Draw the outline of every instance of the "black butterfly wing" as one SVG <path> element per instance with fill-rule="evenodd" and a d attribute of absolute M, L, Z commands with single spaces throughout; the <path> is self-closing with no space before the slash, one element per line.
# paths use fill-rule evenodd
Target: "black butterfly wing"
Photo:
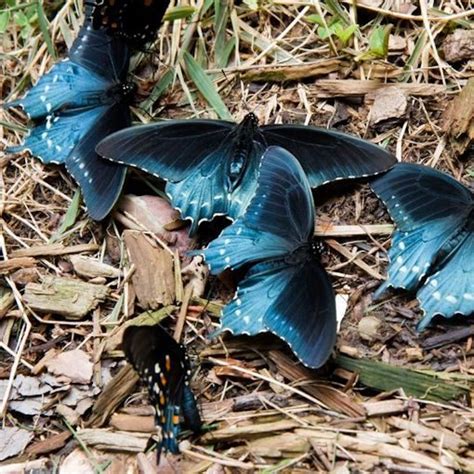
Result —
<path fill-rule="evenodd" d="M 303 243 L 307 242 L 313 231 L 315 216 L 311 190 L 303 170 L 299 164 L 289 152 L 279 147 L 269 147 L 263 155 L 256 192 L 245 213 L 222 232 L 218 239 L 212 241 L 203 253 L 212 273 L 217 274 L 228 268 L 235 269 L 247 264 L 271 258 L 285 256 Z"/>
<path fill-rule="evenodd" d="M 465 187 L 449 176 L 431 168 L 412 164 L 398 164 L 389 172 L 371 183 L 372 188 L 379 198 L 383 201 L 396 225 L 397 229 L 393 235 L 391 247 L 389 251 L 390 264 L 388 270 L 388 279 L 377 292 L 377 296 L 381 294 L 389 287 L 413 290 L 418 286 L 423 278 L 432 271 L 432 267 L 442 250 L 464 225 L 472 204 L 472 195 Z"/>
<path fill-rule="evenodd" d="M 262 133 L 269 146 L 281 146 L 293 154 L 299 161 L 306 173 L 311 187 L 317 187 L 323 184 L 338 180 L 365 177 L 378 174 L 391 168 L 396 162 L 396 158 L 390 153 L 378 146 L 356 137 L 332 130 L 309 126 L 291 125 L 269 125 L 261 127 Z"/>
<path fill-rule="evenodd" d="M 121 128 L 129 126 L 131 120 L 128 106 L 121 104 L 116 104 L 110 107 L 102 107 L 103 111 L 94 124 L 71 151 L 69 156 L 65 163 L 67 169 L 80 186 L 89 215 L 96 220 L 102 220 L 108 215 L 120 195 L 126 175 L 126 170 L 124 166 L 101 159 L 95 151 L 96 144 L 102 139 L 111 133 Z M 76 120 L 80 120 L 80 115 L 76 114 Z"/>
<path fill-rule="evenodd" d="M 185 420 L 190 420 L 190 428 L 197 431 L 200 427 L 200 419 L 194 397 L 188 386 L 188 378 L 189 368 L 184 348 L 180 345 L 160 326 L 129 326 L 124 333 L 122 345 L 127 359 L 147 384 L 151 400 L 155 406 L 157 425 L 161 427 L 162 433 L 162 440 L 160 448 L 173 453 L 179 452 L 177 439 L 180 431 L 180 415 L 184 410 Z"/>
<path fill-rule="evenodd" d="M 102 157 L 115 162 L 138 168 L 156 176 L 172 182 L 179 182 L 187 177 L 197 169 L 209 156 L 215 152 L 235 125 L 231 122 L 208 120 L 173 120 L 168 122 L 132 127 L 122 130 L 107 137 L 97 146 L 97 151 Z"/>
<path fill-rule="evenodd" d="M 424 316 L 418 325 L 417 330 L 423 330 L 428 326 L 435 315 L 439 315 L 449 318 L 456 314 L 468 316 L 474 313 L 474 235 L 471 231 L 461 242 L 438 271 L 428 277 L 425 283 L 417 293 L 417 297 L 424 312 Z"/>
<path fill-rule="evenodd" d="M 83 67 L 109 82 L 116 82 L 125 80 L 129 68 L 130 56 L 131 54 L 126 42 L 118 38 L 109 36 L 105 31 L 95 31 L 90 24 L 85 23 L 72 45 L 68 55 L 71 61 Z"/>
<path fill-rule="evenodd" d="M 91 24 L 93 28 L 105 31 L 108 35 L 121 37 L 135 47 L 139 47 L 154 39 L 157 30 L 162 23 L 163 17 L 169 4 L 169 0 L 86 0 L 86 17 Z"/>

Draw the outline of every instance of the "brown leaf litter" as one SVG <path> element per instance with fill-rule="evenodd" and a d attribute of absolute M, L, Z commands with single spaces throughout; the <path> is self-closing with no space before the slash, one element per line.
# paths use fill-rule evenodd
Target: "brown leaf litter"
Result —
<path fill-rule="evenodd" d="M 203 263 L 184 254 L 202 243 L 188 237 L 186 226 L 163 198 L 154 195 L 161 183 L 134 170 L 112 218 L 100 224 L 91 221 L 81 207 L 68 228 L 59 232 L 73 198 L 75 185 L 61 168 L 42 165 L 37 159 L 0 152 L 0 349 L 0 389 L 6 414 L 0 436 L 0 472 L 27 472 L 32 469 L 69 472 L 156 473 L 156 453 L 142 454 L 154 432 L 153 410 L 135 372 L 124 362 L 120 342 L 126 325 L 162 323 L 187 345 L 193 368 L 192 384 L 205 424 L 202 435 L 186 436 L 180 445 L 181 454 L 162 456 L 158 472 L 366 472 L 449 473 L 474 471 L 473 389 L 474 331 L 467 319 L 441 322 L 420 335 L 414 328 L 422 313 L 412 295 L 397 294 L 375 303 L 371 294 L 385 276 L 386 254 L 393 226 L 383 207 L 362 184 L 315 191 L 318 215 L 314 230 L 326 247 L 323 259 L 337 294 L 347 298 L 347 311 L 339 332 L 336 353 L 328 366 L 316 372 L 299 365 L 283 342 L 271 337 L 208 339 L 218 322 L 222 305 L 232 297 L 233 278 L 209 279 Z M 440 3 L 436 8 L 412 2 L 300 2 L 277 0 L 273 2 L 227 2 L 229 13 L 218 26 L 213 4 L 205 11 L 203 2 L 189 2 L 197 10 L 192 17 L 165 24 L 151 54 L 137 56 L 133 73 L 145 101 L 166 72 L 176 71 L 175 81 L 156 99 L 134 106 L 135 120 L 145 122 L 159 118 L 217 117 L 180 65 L 183 47 L 197 58 L 236 120 L 253 110 L 262 122 L 291 122 L 330 126 L 388 147 L 403 161 L 427 164 L 448 172 L 464 183 L 472 185 L 472 61 L 468 7 L 465 2 Z M 10 21 L 1 43 L 0 90 L 3 99 L 18 95 L 54 63 L 35 21 L 27 40 L 22 39 L 19 26 Z M 50 33 L 60 54 L 76 35 L 80 19 L 74 1 L 59 8 L 45 1 Z M 16 111 L 0 111 L 0 148 L 20 141 L 25 118 Z M 322 15 L 327 24 L 337 20 L 344 28 L 357 21 L 357 33 L 345 45 L 336 36 L 321 38 L 319 26 L 307 20 L 309 15 Z M 376 27 L 392 25 L 386 57 L 362 60 Z M 217 45 L 216 37 L 239 40 L 226 63 Z M 219 234 L 219 223 L 206 226 L 202 238 Z"/>

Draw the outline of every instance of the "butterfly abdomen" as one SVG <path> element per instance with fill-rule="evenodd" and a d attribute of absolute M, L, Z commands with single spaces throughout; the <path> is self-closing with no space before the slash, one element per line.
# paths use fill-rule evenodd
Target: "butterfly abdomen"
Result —
<path fill-rule="evenodd" d="M 179 454 L 178 439 L 180 424 L 180 410 L 179 406 L 169 405 L 164 409 L 164 413 L 161 414 L 161 419 L 157 421 L 157 425 L 162 427 L 161 438 L 161 448 L 174 454 Z"/>
<path fill-rule="evenodd" d="M 107 102 L 111 102 L 129 104 L 131 103 L 137 88 L 136 84 L 132 82 L 127 81 L 116 84 L 107 90 L 104 98 Z"/>

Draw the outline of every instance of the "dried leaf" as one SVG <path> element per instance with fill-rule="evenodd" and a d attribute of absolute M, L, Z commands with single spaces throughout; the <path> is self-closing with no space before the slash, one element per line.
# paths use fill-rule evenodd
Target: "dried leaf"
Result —
<path fill-rule="evenodd" d="M 90 359 L 90 356 L 84 351 L 76 349 L 71 351 L 62 352 L 49 359 L 45 364 L 49 372 L 58 375 L 66 376 L 69 379 L 74 383 L 85 384 L 89 383 L 91 381 L 93 372 L 93 364 Z"/>
<path fill-rule="evenodd" d="M 33 438 L 34 436 L 34 432 L 14 427 L 6 427 L 0 430 L 0 461 L 1 461 L 10 457 L 16 456 L 22 453 Z"/>

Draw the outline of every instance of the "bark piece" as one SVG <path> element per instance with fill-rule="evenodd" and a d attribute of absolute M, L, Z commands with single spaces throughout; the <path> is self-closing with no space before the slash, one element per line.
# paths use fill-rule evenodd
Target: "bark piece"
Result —
<path fill-rule="evenodd" d="M 79 275 L 84 277 L 91 278 L 101 277 L 108 278 L 118 278 L 122 273 L 120 270 L 112 266 L 99 261 L 98 260 L 80 255 L 74 255 L 70 257 L 70 259 L 72 264 L 75 272 Z"/>
<path fill-rule="evenodd" d="M 16 258 L 14 257 L 7 260 L 0 262 L 0 275 L 3 275 L 11 273 L 19 269 L 23 268 L 27 268 L 35 266 L 36 262 L 35 258 L 27 257 L 18 257 Z"/>
<path fill-rule="evenodd" d="M 92 379 L 93 365 L 88 354 L 81 350 L 76 349 L 71 351 L 62 352 L 50 359 L 45 364 L 49 372 L 59 376 L 65 376 L 74 383 L 85 384 L 89 383 Z"/>
<path fill-rule="evenodd" d="M 75 279 L 56 277 L 46 277 L 41 284 L 33 283 L 28 284 L 25 288 L 24 301 L 28 305 L 34 310 L 45 313 L 50 313 L 59 314 L 70 319 L 82 319 L 101 302 L 104 300 L 108 293 L 108 286 L 88 283 Z"/>
<path fill-rule="evenodd" d="M 467 148 L 474 139 L 474 78 L 470 78 L 466 85 L 456 98 L 451 102 L 444 115 L 443 119 L 443 128 L 447 135 L 451 146 L 457 154 L 461 155 Z"/>
<path fill-rule="evenodd" d="M 34 436 L 34 432 L 14 427 L 6 427 L 0 430 L 0 461 L 21 454 L 33 438 Z"/>
<path fill-rule="evenodd" d="M 367 101 L 373 101 L 370 112 L 370 124 L 375 125 L 390 120 L 397 120 L 403 117 L 406 112 L 408 104 L 405 93 L 398 87 L 393 86 L 382 88 L 372 94 L 368 94 L 366 98 Z"/>
<path fill-rule="evenodd" d="M 136 269 L 132 277 L 132 282 L 138 299 L 141 305 L 145 309 L 156 309 L 161 306 L 166 306 L 171 304 L 175 299 L 175 282 L 173 264 L 173 257 L 167 250 L 153 245 L 150 241 L 143 233 L 126 230 L 123 234 L 131 262 L 135 265 Z"/>
<path fill-rule="evenodd" d="M 442 43 L 442 48 L 446 61 L 451 62 L 457 62 L 474 58 L 474 30 L 460 29 L 456 29 L 453 33 L 447 36 Z"/>

